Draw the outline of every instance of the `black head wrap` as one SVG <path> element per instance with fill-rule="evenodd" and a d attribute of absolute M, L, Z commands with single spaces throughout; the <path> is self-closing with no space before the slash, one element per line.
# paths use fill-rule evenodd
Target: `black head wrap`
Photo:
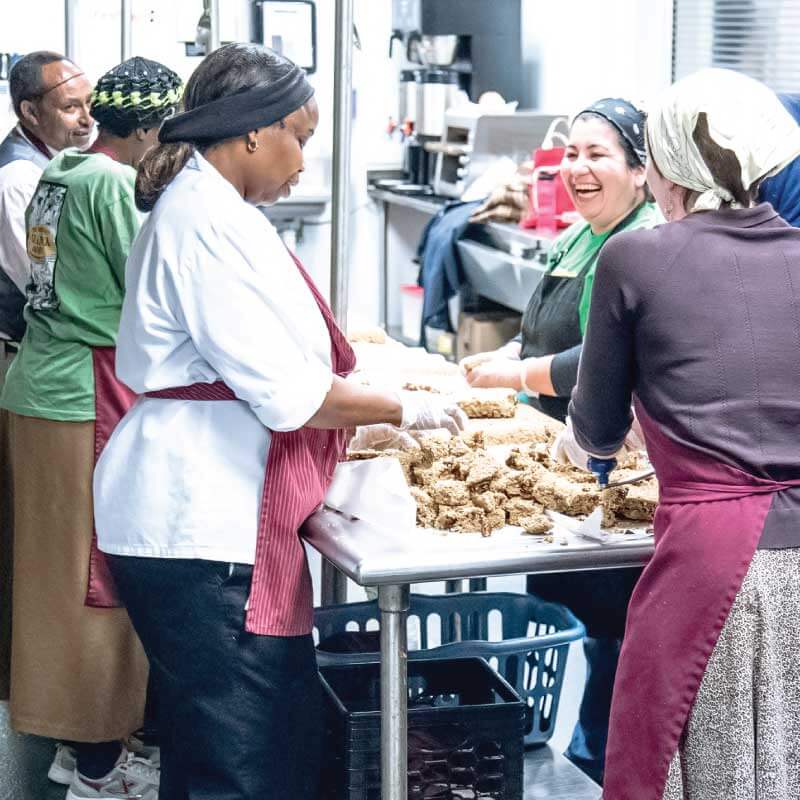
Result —
<path fill-rule="evenodd" d="M 246 89 L 183 112 L 169 120 L 160 128 L 159 139 L 163 144 L 172 142 L 209 143 L 232 138 L 275 123 L 303 106 L 313 96 L 314 90 L 302 69 L 293 64 L 290 70 L 282 77 L 268 85 Z"/>
<path fill-rule="evenodd" d="M 576 120 L 581 114 L 590 113 L 602 117 L 614 127 L 631 147 L 640 164 L 644 166 L 646 159 L 646 152 L 644 135 L 645 119 L 645 114 L 628 101 L 618 98 L 604 98 L 585 108 L 576 115 Z"/>
<path fill-rule="evenodd" d="M 113 129 L 125 128 L 132 129 L 157 125 L 174 113 L 180 102 L 183 90 L 182 81 L 176 73 L 160 63 L 139 57 L 134 57 L 123 62 L 106 73 L 99 79 L 91 98 L 92 114 L 101 126 L 106 125 Z"/>

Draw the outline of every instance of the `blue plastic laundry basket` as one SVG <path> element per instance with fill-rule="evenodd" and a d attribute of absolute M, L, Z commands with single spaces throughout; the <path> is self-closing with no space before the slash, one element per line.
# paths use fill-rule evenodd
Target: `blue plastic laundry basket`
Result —
<path fill-rule="evenodd" d="M 531 594 L 473 592 L 439 596 L 411 595 L 409 614 L 409 639 L 416 639 L 419 647 L 408 654 L 411 659 L 428 659 L 481 657 L 512 685 L 526 705 L 525 745 L 545 743 L 553 733 L 570 643 L 584 637 L 585 628 L 565 606 L 543 600 Z M 318 648 L 318 660 L 321 666 L 372 661 L 379 646 L 377 639 L 363 636 L 365 632 L 379 630 L 380 613 L 376 601 L 315 608 L 315 639 L 325 647 L 325 640 L 338 635 L 359 632 L 368 652 L 330 652 Z M 496 631 L 502 636 L 497 640 L 488 640 Z"/>

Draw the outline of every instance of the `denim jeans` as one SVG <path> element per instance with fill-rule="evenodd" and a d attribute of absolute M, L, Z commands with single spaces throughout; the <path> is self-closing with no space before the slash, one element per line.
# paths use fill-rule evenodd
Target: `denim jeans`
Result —
<path fill-rule="evenodd" d="M 245 610 L 253 566 L 192 559 L 170 559 L 109 556 L 110 569 L 148 657 L 158 699 L 161 764 L 160 800 L 317 800 L 321 727 L 321 694 L 312 636 L 284 637 L 255 635 L 244 631 Z"/>

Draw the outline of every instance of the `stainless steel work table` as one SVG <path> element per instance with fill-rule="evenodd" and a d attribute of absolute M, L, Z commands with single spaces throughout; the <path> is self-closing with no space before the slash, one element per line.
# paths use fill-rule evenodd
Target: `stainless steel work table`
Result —
<path fill-rule="evenodd" d="M 382 800 L 407 800 L 407 616 L 411 583 L 490 576 L 630 567 L 646 564 L 653 551 L 653 538 L 638 539 L 616 544 L 601 544 L 558 532 L 552 545 L 541 538 L 524 534 L 513 528 L 505 528 L 485 538 L 477 534 L 451 533 L 421 529 L 385 531 L 377 529 L 362 521 L 351 519 L 324 507 L 308 519 L 302 531 L 305 540 L 340 571 L 362 586 L 377 586 L 379 595 L 381 658 L 381 764 Z M 543 748 L 537 761 L 529 752 L 527 766 L 538 774 L 540 781 L 549 776 L 571 794 L 546 794 L 552 798 L 596 798 L 598 794 L 580 794 L 575 786 L 582 783 L 584 791 L 590 791 L 594 785 L 580 773 L 549 748 Z M 539 783 L 526 778 L 526 800 L 542 797 Z"/>

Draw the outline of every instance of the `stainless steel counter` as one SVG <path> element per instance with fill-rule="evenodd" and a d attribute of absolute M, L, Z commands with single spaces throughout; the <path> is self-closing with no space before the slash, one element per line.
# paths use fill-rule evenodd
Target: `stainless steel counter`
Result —
<path fill-rule="evenodd" d="M 305 540 L 355 582 L 361 585 L 405 584 L 462 578 L 529 573 L 541 573 L 629 567 L 646 564 L 653 551 L 653 537 L 617 544 L 601 544 L 566 533 L 556 533 L 554 544 L 547 544 L 542 537 L 521 533 L 518 528 L 505 528 L 488 537 L 479 534 L 445 532 L 426 529 L 381 531 L 360 520 L 352 520 L 333 510 L 322 508 L 308 520 L 303 529 Z"/>
<path fill-rule="evenodd" d="M 478 294 L 522 313 L 543 272 L 551 239 L 533 230 L 526 230 L 513 223 L 488 222 L 469 226 L 458 244 L 468 281 Z M 369 196 L 378 203 L 380 214 L 380 272 L 382 284 L 381 324 L 388 325 L 390 321 L 390 263 L 391 259 L 389 243 L 392 220 L 398 209 L 406 209 L 428 217 L 434 216 L 447 202 L 448 198 L 423 195 L 407 195 L 383 189 L 369 188 Z M 409 251 L 416 250 L 417 240 L 406 244 Z M 417 237 L 421 231 L 421 224 L 417 223 Z"/>
<path fill-rule="evenodd" d="M 427 529 L 399 530 L 380 530 L 359 520 L 352 519 L 324 507 L 311 516 L 302 529 L 303 538 L 337 568 L 359 584 L 379 586 L 381 657 L 381 759 L 382 800 L 407 800 L 407 619 L 410 583 L 517 573 L 540 573 L 634 566 L 646 563 L 653 551 L 653 537 L 633 539 L 614 544 L 599 544 L 558 530 L 553 544 L 508 527 L 484 538 L 478 534 L 441 532 Z M 527 760 L 525 800 L 593 800 L 600 796 L 599 789 L 575 767 L 546 747 Z"/>
<path fill-rule="evenodd" d="M 530 230 L 523 229 L 512 223 L 489 222 L 479 225 L 484 228 L 495 238 L 497 242 L 505 244 L 508 252 L 517 253 L 532 252 L 547 248 L 549 238 Z M 372 199 L 400 207 L 410 208 L 432 216 L 436 214 L 446 203 L 450 198 L 420 195 L 405 195 L 377 188 L 370 188 L 368 194 Z"/>

